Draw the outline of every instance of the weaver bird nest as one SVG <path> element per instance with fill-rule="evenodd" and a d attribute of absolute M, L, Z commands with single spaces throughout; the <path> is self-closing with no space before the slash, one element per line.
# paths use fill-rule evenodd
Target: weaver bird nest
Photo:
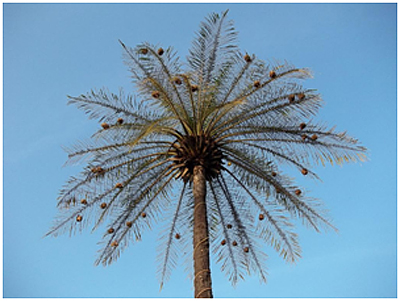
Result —
<path fill-rule="evenodd" d="M 174 168 L 179 170 L 179 174 L 177 175 L 177 179 L 181 178 L 184 182 L 193 181 L 194 166 L 201 165 L 205 171 L 205 178 L 209 181 L 221 173 L 223 154 L 218 143 L 212 138 L 203 134 L 201 135 L 189 135 L 179 138 L 171 147 L 169 152 L 172 156 L 170 160 L 173 162 Z"/>

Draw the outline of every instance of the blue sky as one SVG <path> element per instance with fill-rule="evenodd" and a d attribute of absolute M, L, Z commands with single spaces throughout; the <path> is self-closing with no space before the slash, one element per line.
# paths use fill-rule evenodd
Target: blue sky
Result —
<path fill-rule="evenodd" d="M 312 68 L 315 78 L 306 82 L 305 86 L 318 89 L 325 101 L 318 118 L 358 138 L 369 150 L 367 163 L 314 168 L 324 182 L 301 181 L 315 196 L 323 200 L 340 232 L 316 233 L 304 227 L 297 227 L 304 256 L 296 265 L 287 264 L 266 246 L 268 256 L 268 284 L 260 284 L 257 275 L 250 276 L 233 288 L 216 266 L 212 265 L 214 296 L 219 297 L 397 297 L 396 170 L 396 86 L 397 80 L 396 43 L 396 4 L 90 4 L 3 4 L 4 127 L 3 258 L 3 297 L 193 297 L 192 284 L 183 266 L 178 268 L 160 293 L 156 275 L 156 256 L 158 229 L 145 233 L 142 242 L 132 245 L 117 262 L 107 268 L 93 266 L 101 233 L 86 233 L 72 237 L 42 238 L 52 224 L 58 192 L 68 177 L 79 172 L 80 166 L 62 167 L 68 157 L 61 147 L 90 136 L 99 127 L 73 106 L 67 106 L 67 95 L 78 95 L 94 88 L 108 87 L 112 92 L 122 87 L 127 91 L 132 91 L 129 75 L 122 61 L 122 51 L 118 38 L 131 47 L 145 41 L 174 47 L 184 59 L 200 23 L 208 13 L 228 10 L 238 32 L 240 48 L 263 59 L 286 59 L 297 66 Z"/>

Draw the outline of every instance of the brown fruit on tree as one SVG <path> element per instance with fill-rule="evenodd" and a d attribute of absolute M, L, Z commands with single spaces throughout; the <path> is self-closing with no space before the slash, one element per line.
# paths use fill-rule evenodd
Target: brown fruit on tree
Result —
<path fill-rule="evenodd" d="M 122 183 L 118 183 L 114 186 L 117 188 L 122 189 L 123 188 L 123 184 Z"/>
<path fill-rule="evenodd" d="M 86 205 L 87 205 L 87 200 L 86 199 L 82 199 L 81 202 L 81 204 Z"/>
<path fill-rule="evenodd" d="M 255 88 L 259 88 L 261 85 L 260 81 L 258 80 L 254 81 L 254 84 L 253 84 Z"/>
<path fill-rule="evenodd" d="M 298 190 L 295 190 L 295 194 L 299 196 L 302 192 L 300 189 L 296 189 Z"/>
<path fill-rule="evenodd" d="M 271 70 L 269 74 L 270 78 L 276 78 L 276 74 L 275 71 Z"/>
<path fill-rule="evenodd" d="M 126 226 L 130 228 L 131 226 L 132 228 L 132 222 L 128 221 L 127 223 L 126 221 Z"/>
<path fill-rule="evenodd" d="M 191 87 L 191 91 L 194 92 L 198 91 L 198 86 L 196 85 L 192 85 Z"/>
<path fill-rule="evenodd" d="M 250 248 L 246 247 L 243 249 L 245 253 L 248 253 L 249 251 L 249 249 Z"/>
<path fill-rule="evenodd" d="M 231 224 L 227 224 L 227 228 L 230 229 L 232 228 L 232 225 Z"/>
<path fill-rule="evenodd" d="M 233 246 L 237 246 L 237 242 L 235 241 L 233 241 L 232 244 Z"/>
<path fill-rule="evenodd" d="M 318 136 L 315 134 L 314 134 L 310 137 L 312 138 L 310 139 L 314 141 L 318 139 Z"/>
<path fill-rule="evenodd" d="M 165 53 L 164 52 L 163 48 L 159 48 L 157 52 L 159 56 L 161 56 Z"/>
<path fill-rule="evenodd" d="M 142 212 L 141 215 L 144 219 L 147 215 L 145 212 Z"/>
<path fill-rule="evenodd" d="M 305 123 L 301 123 L 300 125 L 300 129 L 303 130 L 306 126 L 306 124 Z"/>
<path fill-rule="evenodd" d="M 251 58 L 250 55 L 247 54 L 244 56 L 244 60 L 249 63 L 253 60 Z"/>
<path fill-rule="evenodd" d="M 180 239 L 181 237 L 179 233 L 176 233 L 175 237 L 176 239 Z"/>
<path fill-rule="evenodd" d="M 226 240 L 225 239 L 221 241 L 221 245 L 224 246 L 226 244 Z"/>
<path fill-rule="evenodd" d="M 292 94 L 288 96 L 289 102 L 294 102 L 295 100 L 295 95 Z"/>
<path fill-rule="evenodd" d="M 78 215 L 76 218 L 77 223 L 78 222 L 81 222 L 83 218 L 81 215 Z"/>
<path fill-rule="evenodd" d="M 120 126 L 124 121 L 123 118 L 118 118 L 117 121 L 117 122 Z"/>
<path fill-rule="evenodd" d="M 109 235 L 110 234 L 114 233 L 114 229 L 113 228 L 109 228 L 108 231 Z"/>
<path fill-rule="evenodd" d="M 304 168 L 303 168 L 301 172 L 302 172 L 303 175 L 307 175 L 308 174 L 308 170 Z"/>
<path fill-rule="evenodd" d="M 110 125 L 109 127 L 109 124 L 108 124 L 104 122 L 104 123 L 101 124 L 101 125 L 104 130 L 109 129 Z"/>
<path fill-rule="evenodd" d="M 117 241 L 113 241 L 111 244 L 112 247 L 117 247 L 119 245 Z"/>
<path fill-rule="evenodd" d="M 263 214 L 259 214 L 259 219 L 261 222 L 264 218 L 264 215 Z"/>
<path fill-rule="evenodd" d="M 305 94 L 303 93 L 302 93 L 298 94 L 298 96 L 299 100 L 303 100 L 305 98 Z"/>
<path fill-rule="evenodd" d="M 142 48 L 141 51 L 142 54 L 145 55 L 148 53 L 148 49 L 144 48 Z"/>
<path fill-rule="evenodd" d="M 101 209 L 105 209 L 107 206 L 107 204 L 105 203 L 103 203 L 100 205 Z"/>

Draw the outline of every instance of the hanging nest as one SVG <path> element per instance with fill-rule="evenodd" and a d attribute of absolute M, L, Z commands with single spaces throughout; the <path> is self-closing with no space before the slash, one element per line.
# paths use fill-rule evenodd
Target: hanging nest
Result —
<path fill-rule="evenodd" d="M 181 85 L 182 84 L 182 80 L 178 77 L 174 77 L 173 80 L 173 82 L 177 85 Z"/>
<path fill-rule="evenodd" d="M 103 168 L 101 167 L 94 167 L 90 170 L 94 173 L 99 173 L 99 174 L 104 172 Z"/>
<path fill-rule="evenodd" d="M 141 215 L 143 218 L 146 218 L 147 214 L 144 212 L 142 212 Z"/>
<path fill-rule="evenodd" d="M 303 134 L 301 137 L 304 142 L 308 137 L 306 134 Z"/>
<path fill-rule="evenodd" d="M 315 134 L 314 133 L 311 137 L 311 140 L 316 141 L 318 138 L 319 137 Z"/>
<path fill-rule="evenodd" d="M 111 244 L 112 247 L 118 247 L 118 245 L 119 245 L 117 241 L 113 241 Z"/>
<path fill-rule="evenodd" d="M 303 175 L 307 175 L 308 174 L 308 170 L 304 168 L 303 168 L 301 172 Z"/>
<path fill-rule="evenodd" d="M 115 189 L 116 188 L 122 189 L 123 188 L 123 184 L 122 183 L 118 183 L 115 185 Z"/>
<path fill-rule="evenodd" d="M 132 224 L 133 225 L 131 221 L 127 221 L 129 222 L 126 222 L 126 226 L 130 228 L 131 226 L 132 228 Z"/>
<path fill-rule="evenodd" d="M 164 52 L 163 48 L 159 48 L 157 52 L 159 56 L 161 56 L 165 53 Z"/>
<path fill-rule="evenodd" d="M 160 97 L 160 93 L 157 91 L 153 91 L 151 95 L 153 96 L 151 97 L 158 99 Z"/>
<path fill-rule="evenodd" d="M 296 95 L 292 94 L 288 96 L 288 99 L 290 103 L 294 102 L 295 100 L 295 96 Z"/>
<path fill-rule="evenodd" d="M 225 239 L 221 241 L 221 245 L 224 246 L 226 244 L 226 240 Z"/>
<path fill-rule="evenodd" d="M 227 228 L 230 229 L 232 228 L 232 225 L 231 224 L 227 224 Z"/>
<path fill-rule="evenodd" d="M 179 240 L 181 237 L 179 233 L 176 233 L 175 236 L 175 238 Z"/>
<path fill-rule="evenodd" d="M 246 247 L 242 250 L 246 253 L 250 252 L 249 251 L 249 248 L 247 247 Z"/>
<path fill-rule="evenodd" d="M 86 205 L 87 205 L 87 200 L 86 199 L 82 199 L 81 202 L 81 204 Z"/>
<path fill-rule="evenodd" d="M 276 75 L 275 71 L 271 70 L 269 73 L 270 78 L 274 79 L 275 77 L 276 79 Z"/>
<path fill-rule="evenodd" d="M 108 231 L 109 234 L 115 233 L 113 232 L 115 231 L 114 228 L 109 228 Z"/>
<path fill-rule="evenodd" d="M 299 100 L 303 100 L 305 98 L 305 94 L 304 93 L 300 93 L 299 95 L 298 93 L 298 98 Z"/>
<path fill-rule="evenodd" d="M 141 54 L 146 55 L 148 53 L 148 49 L 144 48 L 143 48 L 140 50 Z"/>
<path fill-rule="evenodd" d="M 300 189 L 297 189 L 296 191 L 295 189 L 295 193 L 298 197 L 302 192 Z"/>
<path fill-rule="evenodd" d="M 300 129 L 303 130 L 306 126 L 306 124 L 305 123 L 301 123 L 300 125 Z"/>
<path fill-rule="evenodd" d="M 105 209 L 107 207 L 107 203 L 103 203 L 100 205 L 101 209 Z"/>
<path fill-rule="evenodd" d="M 253 84 L 255 88 L 260 88 L 261 84 L 259 80 L 254 81 L 254 84 Z"/>
<path fill-rule="evenodd" d="M 239 244 L 235 241 L 233 241 L 232 244 L 233 246 L 237 246 Z"/>
<path fill-rule="evenodd" d="M 274 178 L 275 177 L 277 176 L 277 173 L 273 171 L 271 174 Z"/>
<path fill-rule="evenodd" d="M 244 60 L 248 63 L 252 62 L 252 60 L 250 56 L 251 55 L 246 54 L 244 57 Z"/>
<path fill-rule="evenodd" d="M 118 118 L 117 120 L 117 124 L 121 125 L 124 121 L 123 118 Z"/>
<path fill-rule="evenodd" d="M 263 214 L 259 214 L 259 219 L 261 222 L 264 218 L 264 215 Z"/>
<path fill-rule="evenodd" d="M 104 123 L 101 124 L 101 127 L 105 130 L 109 129 L 110 128 L 109 124 L 104 122 Z"/>
<path fill-rule="evenodd" d="M 83 218 L 81 215 L 78 215 L 76 218 L 77 223 L 78 222 L 81 222 Z"/>
<path fill-rule="evenodd" d="M 194 92 L 198 91 L 198 86 L 196 85 L 192 85 L 191 87 L 191 91 Z"/>

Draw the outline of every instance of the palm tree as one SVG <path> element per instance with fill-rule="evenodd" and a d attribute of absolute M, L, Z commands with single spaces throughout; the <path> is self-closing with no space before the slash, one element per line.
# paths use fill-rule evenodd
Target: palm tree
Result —
<path fill-rule="evenodd" d="M 121 252 L 129 243 L 140 239 L 142 232 L 160 219 L 168 222 L 162 235 L 159 272 L 161 287 L 168 278 L 179 256 L 192 245 L 194 293 L 194 297 L 212 297 L 210 258 L 211 250 L 233 284 L 246 274 L 255 270 L 265 282 L 265 256 L 258 243 L 264 242 L 270 245 L 289 262 L 294 262 L 301 256 L 301 252 L 291 219 L 298 219 L 318 232 L 321 227 L 334 228 L 318 201 L 306 195 L 279 167 L 286 165 L 305 176 L 318 178 L 310 168 L 313 162 L 341 163 L 365 159 L 364 148 L 354 139 L 311 121 L 321 105 L 321 99 L 315 90 L 303 88 L 300 81 L 312 77 L 309 70 L 294 67 L 288 63 L 266 62 L 246 53 L 240 53 L 236 44 L 237 34 L 225 11 L 221 14 L 212 14 L 202 23 L 191 48 L 186 65 L 181 64 L 175 50 L 145 43 L 131 49 L 121 42 L 126 61 L 137 89 L 137 95 L 113 94 L 104 89 L 69 98 L 69 102 L 75 104 L 101 123 L 101 129 L 87 142 L 81 142 L 68 149 L 70 163 L 86 162 L 86 166 L 79 177 L 72 177 L 61 191 L 58 205 L 60 214 L 48 234 L 57 235 L 66 231 L 74 232 L 90 225 L 96 230 L 101 224 L 107 224 L 97 264 L 109 264 L 117 259 Z"/>

